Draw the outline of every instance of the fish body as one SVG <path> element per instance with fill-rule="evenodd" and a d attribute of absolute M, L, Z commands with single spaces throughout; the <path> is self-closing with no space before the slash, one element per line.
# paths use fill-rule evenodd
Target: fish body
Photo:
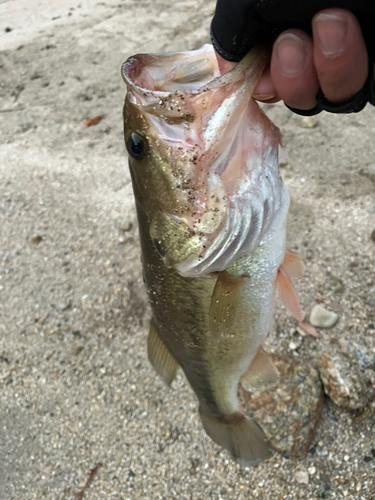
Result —
<path fill-rule="evenodd" d="M 255 49 L 227 75 L 219 75 L 213 48 L 207 45 L 196 51 L 162 55 L 139 55 L 129 59 L 122 69 L 128 92 L 124 108 L 125 140 L 130 158 L 129 162 L 138 216 L 142 254 L 143 274 L 152 311 L 148 348 L 149 360 L 168 384 L 173 380 L 178 367 L 182 368 L 199 401 L 199 410 L 204 428 L 214 441 L 230 451 L 241 463 L 252 464 L 271 455 L 269 446 L 260 428 L 242 414 L 238 399 L 239 382 L 247 389 L 274 382 L 278 373 L 261 348 L 270 326 L 278 284 L 293 304 L 297 300 L 288 275 L 284 268 L 286 219 L 290 200 L 278 170 L 279 131 L 262 112 L 251 96 L 267 61 L 265 51 Z M 299 259 L 291 256 L 289 268 L 300 267 Z M 301 314 L 299 303 L 295 306 L 297 316 Z"/>

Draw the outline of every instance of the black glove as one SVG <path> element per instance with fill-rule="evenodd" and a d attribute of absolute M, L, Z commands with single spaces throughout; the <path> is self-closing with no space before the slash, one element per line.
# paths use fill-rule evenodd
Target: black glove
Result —
<path fill-rule="evenodd" d="M 365 85 L 354 97 L 344 103 L 336 104 L 329 102 L 320 90 L 317 96 L 317 106 L 309 111 L 292 109 L 296 113 L 307 116 L 316 114 L 323 110 L 335 113 L 360 112 L 368 102 L 375 106 L 375 89 L 373 75 L 373 64 L 375 60 L 375 0 L 240 0 L 218 0 L 215 14 L 211 26 L 211 37 L 214 48 L 220 56 L 229 61 L 240 61 L 252 47 L 262 44 L 272 44 L 280 33 L 291 28 L 301 29 L 311 35 L 311 20 L 316 13 L 326 8 L 337 7 L 348 9 L 356 16 L 361 26 L 368 53 L 370 64 L 369 76 Z"/>

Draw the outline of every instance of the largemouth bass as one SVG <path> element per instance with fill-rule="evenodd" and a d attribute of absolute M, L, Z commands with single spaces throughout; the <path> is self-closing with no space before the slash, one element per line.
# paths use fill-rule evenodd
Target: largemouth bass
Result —
<path fill-rule="evenodd" d="M 199 401 L 199 411 L 206 433 L 242 463 L 252 464 L 270 456 L 269 444 L 258 425 L 243 415 L 238 401 L 238 387 L 240 382 L 247 391 L 274 383 L 277 379 L 277 371 L 261 347 L 270 327 L 277 289 L 285 304 L 300 321 L 304 317 L 290 277 L 302 275 L 302 263 L 297 255 L 285 252 L 285 230 L 289 198 L 278 169 L 279 131 L 262 112 L 252 95 L 269 57 L 264 50 L 254 49 L 229 73 L 220 75 L 213 49 L 209 44 L 198 50 L 180 53 L 133 56 L 123 64 L 122 73 L 128 91 L 124 108 L 124 128 L 139 224 L 144 278 L 152 311 L 152 315 L 148 344 L 148 356 L 154 368 L 169 385 L 181 366 Z"/>

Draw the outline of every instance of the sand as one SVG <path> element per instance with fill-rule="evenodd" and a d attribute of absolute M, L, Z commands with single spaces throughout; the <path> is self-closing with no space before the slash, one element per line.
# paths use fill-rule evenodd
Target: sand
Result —
<path fill-rule="evenodd" d="M 160 500 L 243 499 L 286 500 L 290 499 L 343 498 L 371 500 L 375 499 L 375 403 L 360 412 L 343 411 L 327 399 L 312 447 L 304 459 L 289 459 L 278 454 L 251 470 L 239 466 L 205 435 L 197 415 L 197 401 L 181 372 L 170 390 L 157 378 L 147 360 L 146 347 L 149 311 L 142 281 L 136 219 L 122 133 L 122 106 L 126 89 L 120 77 L 120 65 L 133 53 L 194 49 L 209 41 L 209 26 L 215 4 L 211 1 L 158 1 L 0 0 L 0 458 L 0 499 L 75 499 L 97 464 L 101 463 L 84 495 L 84 499 Z M 374 159 L 375 110 L 369 106 L 357 116 L 318 115 L 316 127 L 306 128 L 304 121 L 280 104 L 265 108 L 283 132 L 288 161 L 281 170 L 293 200 L 289 229 L 289 246 L 303 255 L 307 274 L 297 285 L 307 313 L 318 302 L 339 315 L 339 321 L 331 330 L 321 330 L 321 338 L 299 337 L 295 323 L 279 305 L 267 348 L 281 355 L 290 354 L 301 362 L 314 365 L 321 351 L 338 352 L 340 339 L 353 340 L 369 348 L 375 348 L 375 243 L 369 238 L 375 227 L 375 174 Z M 84 121 L 101 114 L 105 116 L 96 126 L 84 128 Z"/>

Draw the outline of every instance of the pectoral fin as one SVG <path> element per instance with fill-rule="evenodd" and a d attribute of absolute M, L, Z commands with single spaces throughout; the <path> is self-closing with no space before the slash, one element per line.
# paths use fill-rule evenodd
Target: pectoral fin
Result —
<path fill-rule="evenodd" d="M 241 378 L 240 381 L 243 388 L 249 392 L 265 389 L 278 383 L 279 379 L 279 373 L 277 369 L 261 346 L 256 355 L 249 368 Z"/>
<path fill-rule="evenodd" d="M 300 255 L 296 253 L 289 250 L 286 250 L 284 257 L 283 265 L 284 269 L 288 275 L 292 278 L 297 278 L 299 279 L 303 277 L 305 268 L 302 259 Z"/>
<path fill-rule="evenodd" d="M 319 338 L 320 336 L 316 329 L 311 325 L 305 321 L 301 321 L 303 322 L 299 322 L 299 326 L 303 331 L 312 336 L 316 338 Z"/>
<path fill-rule="evenodd" d="M 298 294 L 289 276 L 284 269 L 282 264 L 278 270 L 276 280 L 275 282 L 277 291 L 280 299 L 283 304 L 287 309 L 298 321 L 302 321 L 306 315 L 302 310 Z"/>
<path fill-rule="evenodd" d="M 179 365 L 167 348 L 160 337 L 153 320 L 151 320 L 150 329 L 148 339 L 148 358 L 153 367 L 160 377 L 164 380 L 167 385 L 170 385 L 176 376 Z"/>
<path fill-rule="evenodd" d="M 237 304 L 241 293 L 243 282 L 245 278 L 232 276 L 225 271 L 218 272 L 218 276 L 211 300 L 210 311 L 210 322 L 209 324 L 211 333 L 219 334 L 226 331 L 232 325 L 236 312 Z"/>

